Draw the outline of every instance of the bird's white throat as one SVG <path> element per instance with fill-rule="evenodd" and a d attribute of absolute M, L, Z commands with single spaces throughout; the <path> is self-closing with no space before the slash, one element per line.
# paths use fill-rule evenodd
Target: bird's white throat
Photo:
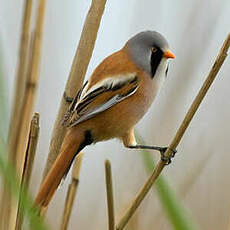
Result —
<path fill-rule="evenodd" d="M 166 76 L 166 71 L 168 64 L 168 59 L 164 58 L 162 58 L 161 62 L 159 63 L 161 64 L 159 64 L 154 77 L 153 79 L 157 85 L 158 90 L 160 90 L 165 80 Z"/>

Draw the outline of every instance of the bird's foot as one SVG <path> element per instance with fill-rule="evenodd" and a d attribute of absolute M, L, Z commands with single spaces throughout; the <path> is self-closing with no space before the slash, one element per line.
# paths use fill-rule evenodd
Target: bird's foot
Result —
<path fill-rule="evenodd" d="M 161 156 L 161 160 L 164 162 L 165 162 L 166 165 L 169 165 L 170 164 L 172 160 L 171 160 L 175 155 L 177 152 L 178 151 L 174 149 L 170 149 L 171 153 L 172 152 L 171 156 L 166 156 L 165 153 L 167 151 L 168 147 L 160 147 L 159 151 L 160 151 Z"/>
<path fill-rule="evenodd" d="M 74 99 L 75 98 L 70 97 L 66 95 L 66 92 L 64 92 L 63 96 L 66 102 L 68 103 L 72 103 Z"/>

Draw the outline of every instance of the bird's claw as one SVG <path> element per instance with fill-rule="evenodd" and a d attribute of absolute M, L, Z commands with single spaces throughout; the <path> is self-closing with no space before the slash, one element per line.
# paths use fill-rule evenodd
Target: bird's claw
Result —
<path fill-rule="evenodd" d="M 167 151 L 168 147 L 163 147 L 160 149 L 161 159 L 164 163 L 165 162 L 166 165 L 169 165 L 170 164 L 172 160 L 171 160 L 175 155 L 177 152 L 178 151 L 174 149 L 170 149 L 171 153 L 172 152 L 171 156 L 165 156 L 165 152 Z"/>
<path fill-rule="evenodd" d="M 66 95 L 66 92 L 64 92 L 63 96 L 66 102 L 68 103 L 72 103 L 74 99 L 75 98 L 70 97 Z"/>

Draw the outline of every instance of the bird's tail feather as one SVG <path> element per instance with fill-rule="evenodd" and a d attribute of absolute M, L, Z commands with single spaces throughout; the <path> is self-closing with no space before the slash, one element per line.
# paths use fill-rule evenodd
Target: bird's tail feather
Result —
<path fill-rule="evenodd" d="M 86 140 L 87 136 L 86 132 L 79 130 L 75 130 L 71 129 L 69 130 L 68 130 L 65 137 L 59 154 L 48 174 L 45 178 L 40 188 L 37 196 L 34 203 L 38 206 L 41 207 L 46 207 L 49 203 L 52 198 L 53 195 L 56 190 L 62 179 L 68 171 L 75 157 L 85 146 L 89 144 L 89 141 Z"/>

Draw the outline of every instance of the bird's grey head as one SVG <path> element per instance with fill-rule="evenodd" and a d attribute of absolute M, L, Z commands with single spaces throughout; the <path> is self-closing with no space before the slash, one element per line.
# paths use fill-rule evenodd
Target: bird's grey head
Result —
<path fill-rule="evenodd" d="M 164 37 L 159 33 L 155 31 L 146 31 L 139 33 L 133 37 L 129 40 L 127 42 L 125 46 L 127 49 L 128 53 L 137 66 L 150 74 L 153 79 L 158 67 L 164 59 L 166 67 L 164 68 L 167 68 L 167 61 L 165 61 L 168 58 L 174 58 L 175 56 L 169 51 L 169 47 L 168 43 Z"/>

